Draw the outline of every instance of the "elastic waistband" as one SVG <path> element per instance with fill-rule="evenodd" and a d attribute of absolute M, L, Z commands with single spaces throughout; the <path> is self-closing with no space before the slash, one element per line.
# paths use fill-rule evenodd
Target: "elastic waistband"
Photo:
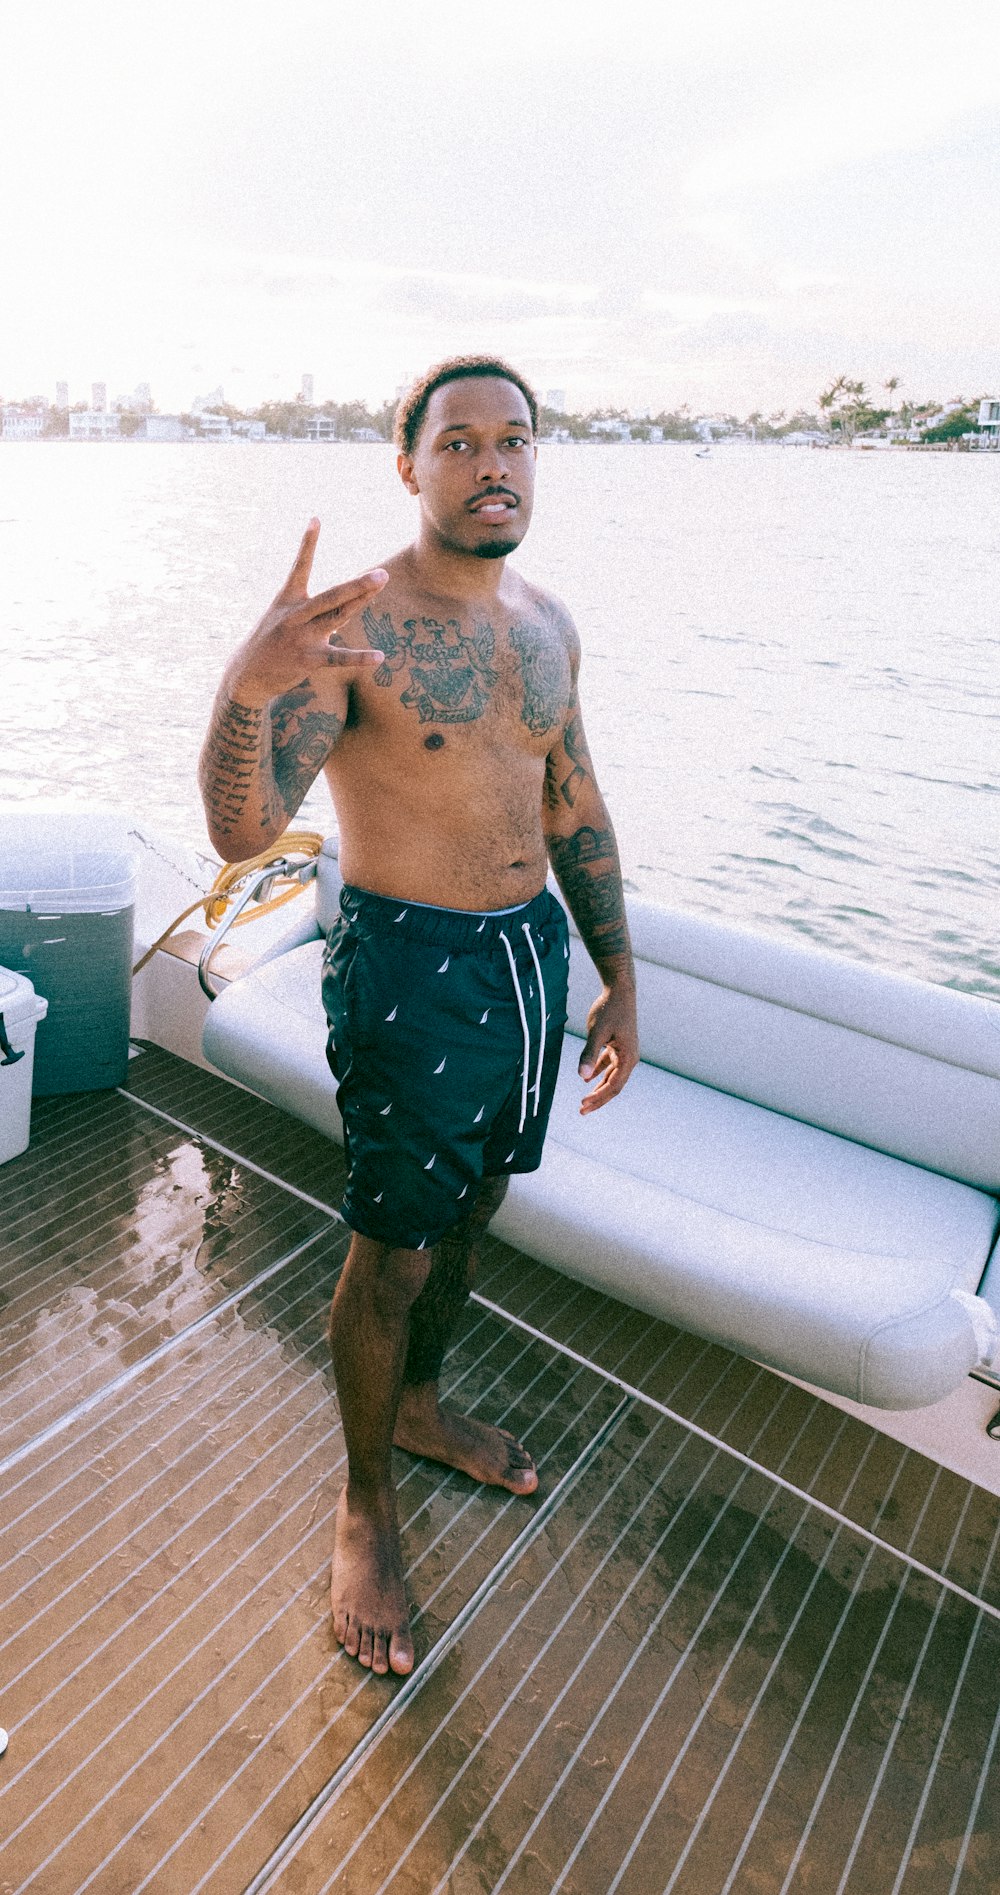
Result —
<path fill-rule="evenodd" d="M 393 899 L 344 883 L 340 896 L 341 911 L 347 921 L 357 917 L 362 926 L 376 931 L 397 934 L 424 944 L 444 947 L 455 952 L 488 950 L 501 943 L 502 933 L 510 936 L 512 923 L 519 936 L 523 923 L 536 930 L 563 914 L 561 907 L 545 885 L 535 897 L 512 913 L 489 915 L 469 911 L 440 908 Z"/>

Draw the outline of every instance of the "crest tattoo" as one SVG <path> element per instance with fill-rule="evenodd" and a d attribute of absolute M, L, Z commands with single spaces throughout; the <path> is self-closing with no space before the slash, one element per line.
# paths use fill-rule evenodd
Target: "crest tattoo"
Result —
<path fill-rule="evenodd" d="M 369 606 L 362 615 L 362 623 L 372 646 L 385 652 L 385 660 L 372 675 L 374 684 L 387 687 L 398 673 L 407 668 L 409 681 L 399 700 L 408 709 L 416 709 L 420 722 L 465 723 L 481 717 L 499 677 L 492 664 L 495 650 L 495 633 L 488 623 L 477 623 L 471 636 L 463 632 L 457 620 L 441 622 L 428 616 L 406 620 L 398 632 L 387 612 L 377 618 Z"/>

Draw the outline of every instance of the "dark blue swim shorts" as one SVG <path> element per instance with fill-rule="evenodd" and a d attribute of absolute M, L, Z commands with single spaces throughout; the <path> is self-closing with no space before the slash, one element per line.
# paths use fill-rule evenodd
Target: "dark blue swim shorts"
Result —
<path fill-rule="evenodd" d="M 353 1230 L 396 1247 L 429 1248 L 470 1210 L 483 1177 L 538 1169 L 555 1084 L 566 1016 L 568 938 L 565 912 L 547 889 L 521 908 L 492 915 L 410 904 L 345 885 L 340 896 L 341 915 L 329 933 L 323 965 L 323 998 L 330 1029 L 327 1052 L 344 1126 L 348 1180 L 341 1213 Z"/>

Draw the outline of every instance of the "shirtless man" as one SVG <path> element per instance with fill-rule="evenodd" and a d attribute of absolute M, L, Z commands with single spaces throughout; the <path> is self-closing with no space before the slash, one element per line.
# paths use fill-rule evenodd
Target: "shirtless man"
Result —
<path fill-rule="evenodd" d="M 416 542 L 361 578 L 308 595 L 320 522 L 311 521 L 285 586 L 226 668 L 201 759 L 200 778 L 212 843 L 227 860 L 246 859 L 279 838 L 322 769 L 336 805 L 345 890 L 324 958 L 324 995 L 349 1168 L 343 1213 L 354 1234 L 331 1308 L 331 1348 L 348 1457 L 348 1480 L 339 1500 L 330 1591 L 336 1636 L 349 1654 L 377 1672 L 408 1673 L 414 1663 L 390 1463 L 392 1443 L 523 1495 L 538 1486 L 531 1455 L 509 1435 L 439 1403 L 440 1364 L 472 1279 L 475 1240 L 501 1203 L 510 1173 L 538 1168 L 565 1020 L 566 915 L 544 885 L 549 862 L 601 979 L 578 1071 L 588 1085 L 580 1111 L 600 1109 L 620 1091 L 638 1059 L 634 979 L 615 838 L 586 747 L 578 700 L 579 638 L 563 605 L 505 565 L 530 525 L 535 468 L 535 399 L 524 379 L 497 358 L 457 358 L 429 372 L 401 403 L 396 424 L 399 474 L 420 508 Z"/>

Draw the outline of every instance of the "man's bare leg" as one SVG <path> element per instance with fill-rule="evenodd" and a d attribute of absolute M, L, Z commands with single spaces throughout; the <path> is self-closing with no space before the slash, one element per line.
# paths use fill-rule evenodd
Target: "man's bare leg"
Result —
<path fill-rule="evenodd" d="M 538 1475 L 529 1452 L 507 1431 L 465 1415 L 440 1402 L 438 1380 L 443 1358 L 475 1277 L 478 1242 L 507 1191 L 506 1176 L 484 1179 L 471 1214 L 442 1238 L 435 1248 L 427 1281 L 410 1309 L 409 1342 L 393 1439 L 397 1446 L 453 1467 L 482 1482 L 501 1486 L 523 1496 L 537 1489 Z"/>
<path fill-rule="evenodd" d="M 391 1450 L 409 1337 L 409 1313 L 429 1274 L 431 1253 L 391 1248 L 355 1233 L 334 1297 L 330 1321 L 330 1344 L 348 1459 L 348 1479 L 338 1504 L 331 1582 L 331 1599 L 336 1637 L 348 1654 L 373 1671 L 406 1673 L 413 1669 L 414 1653 L 407 1611 L 391 1461 Z"/>

